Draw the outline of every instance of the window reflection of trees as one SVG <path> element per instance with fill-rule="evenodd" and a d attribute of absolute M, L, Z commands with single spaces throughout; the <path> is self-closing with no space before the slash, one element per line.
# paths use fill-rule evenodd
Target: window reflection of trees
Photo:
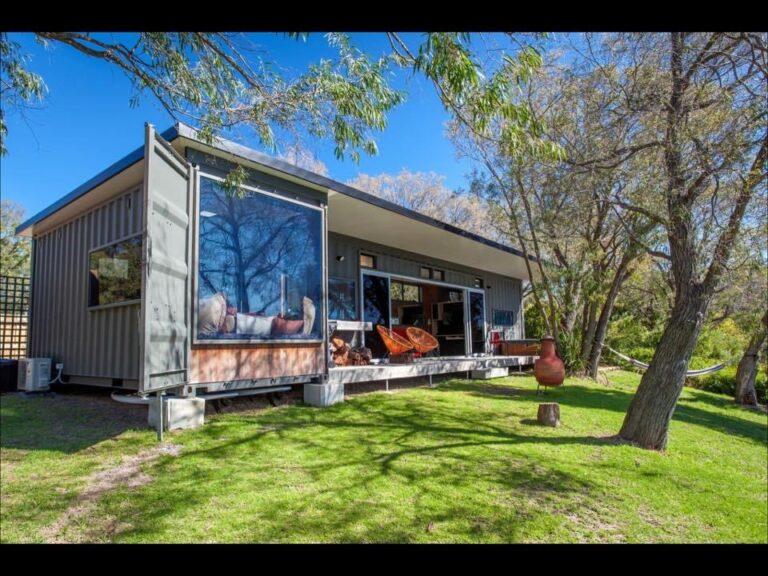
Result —
<path fill-rule="evenodd" d="M 322 260 L 321 215 L 319 211 L 270 196 L 249 191 L 243 197 L 229 193 L 217 181 L 201 178 L 200 212 L 199 299 L 221 291 L 226 295 L 228 305 L 236 307 L 238 312 L 271 315 L 282 313 L 287 317 L 301 317 L 302 297 L 307 296 L 317 303 L 321 301 L 322 285 Z"/>

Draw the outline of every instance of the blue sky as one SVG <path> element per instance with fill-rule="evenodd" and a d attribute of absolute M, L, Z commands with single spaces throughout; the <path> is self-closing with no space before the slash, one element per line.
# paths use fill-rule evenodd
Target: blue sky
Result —
<path fill-rule="evenodd" d="M 15 199 L 25 207 L 27 217 L 35 214 L 141 144 L 143 136 L 143 122 L 149 121 L 162 131 L 174 122 L 149 95 L 144 95 L 138 107 L 131 108 L 128 101 L 132 93 L 129 81 L 120 71 L 106 63 L 89 58 L 63 45 L 45 48 L 36 43 L 30 34 L 10 34 L 31 56 L 30 69 L 42 75 L 49 91 L 43 103 L 36 109 L 26 112 L 24 117 L 9 113 L 7 147 L 10 153 L 1 159 L 0 184 L 3 199 Z M 394 79 L 393 85 L 408 92 L 407 101 L 390 114 L 388 130 L 377 135 L 379 154 L 374 157 L 363 156 L 358 166 L 349 160 L 335 160 L 332 143 L 313 142 L 310 149 L 328 166 L 331 177 L 345 182 L 361 172 L 369 174 L 395 173 L 404 168 L 414 171 L 432 171 L 445 176 L 447 185 L 454 189 L 464 186 L 471 167 L 468 161 L 458 159 L 452 145 L 443 135 L 448 117 L 431 86 L 419 77 L 401 75 Z M 309 63 L 331 52 L 321 34 L 313 34 L 305 43 L 275 34 L 254 34 L 253 38 L 275 62 L 291 71 L 300 71 Z M 354 44 L 374 55 L 386 49 L 386 41 L 382 34 L 353 34 Z M 244 144 L 256 147 L 256 141 L 247 139 L 247 131 L 238 131 L 232 138 Z"/>

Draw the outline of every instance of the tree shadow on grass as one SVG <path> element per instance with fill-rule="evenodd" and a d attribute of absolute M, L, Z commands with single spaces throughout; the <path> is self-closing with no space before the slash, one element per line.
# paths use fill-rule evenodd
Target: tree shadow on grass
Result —
<path fill-rule="evenodd" d="M 210 437 L 214 444 L 196 443 L 175 460 L 161 463 L 154 467 L 155 485 L 130 498 L 126 509 L 116 511 L 132 525 L 120 537 L 148 540 L 169 538 L 173 519 L 193 508 L 197 517 L 205 510 L 222 509 L 240 526 L 230 534 L 208 533 L 209 540 L 388 542 L 479 540 L 519 541 L 526 524 L 556 508 L 559 513 L 575 514 L 591 500 L 594 485 L 514 449 L 516 445 L 528 442 L 582 443 L 601 444 L 600 438 L 545 438 L 516 433 L 499 423 L 468 416 L 458 416 L 446 409 L 390 400 L 391 411 L 374 401 L 356 402 L 321 411 L 297 406 L 250 418 L 251 427 L 244 427 L 248 417 L 220 419 Z M 229 497 L 250 503 L 240 517 L 217 499 L 232 503 Z M 183 541 L 195 537 L 170 535 L 170 539 Z M 255 500 L 248 500 L 248 493 L 257 494 Z"/>
<path fill-rule="evenodd" d="M 99 394 L 57 394 L 53 396 L 26 396 L 22 393 L 2 394 L 0 401 L 2 408 L 0 443 L 1 448 L 55 451 L 65 453 L 74 453 L 110 438 L 114 438 L 131 429 L 147 428 L 146 406 L 119 404 L 107 396 Z"/>
<path fill-rule="evenodd" d="M 462 391 L 475 396 L 502 398 L 524 402 L 538 403 L 545 402 L 559 402 L 565 406 L 613 411 L 625 413 L 634 394 L 633 392 L 615 388 L 598 388 L 566 383 L 562 388 L 551 390 L 546 394 L 538 395 L 534 390 L 499 384 L 478 383 L 471 381 L 452 381 L 444 390 Z M 673 420 L 704 427 L 726 434 L 739 436 L 763 443 L 768 441 L 768 429 L 765 422 L 758 422 L 743 417 L 746 413 L 725 398 L 721 400 L 696 390 L 686 389 L 689 393 L 682 397 L 676 407 Z M 727 415 L 697 407 L 697 402 L 728 410 Z"/>

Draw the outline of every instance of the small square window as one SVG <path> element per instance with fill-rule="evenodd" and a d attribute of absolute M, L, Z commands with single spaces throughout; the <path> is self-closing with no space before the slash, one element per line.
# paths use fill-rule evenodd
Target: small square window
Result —
<path fill-rule="evenodd" d="M 420 277 L 429 279 L 431 277 L 432 269 L 428 267 L 421 267 L 420 270 Z"/>
<path fill-rule="evenodd" d="M 374 269 L 376 268 L 376 261 L 375 256 L 367 254 L 361 253 L 360 256 L 360 267 Z"/>
<path fill-rule="evenodd" d="M 443 270 L 439 270 L 435 269 L 433 271 L 432 277 L 434 280 L 443 281 L 445 280 L 445 274 Z"/>
<path fill-rule="evenodd" d="M 133 301 L 141 299 L 141 281 L 142 237 L 138 235 L 89 252 L 89 276 L 88 305 L 90 307 Z"/>
<path fill-rule="evenodd" d="M 474 279 L 474 287 L 477 288 L 483 288 L 484 285 L 483 280 L 482 278 L 477 277 L 475 278 Z"/>

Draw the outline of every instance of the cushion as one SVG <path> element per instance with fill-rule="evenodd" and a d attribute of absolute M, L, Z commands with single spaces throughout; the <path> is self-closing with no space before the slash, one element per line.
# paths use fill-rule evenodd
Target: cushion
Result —
<path fill-rule="evenodd" d="M 301 331 L 304 325 L 304 320 L 287 320 L 277 315 L 274 319 L 274 323 L 272 327 L 272 335 L 290 335 L 295 334 Z"/>
<path fill-rule="evenodd" d="M 198 311 L 198 330 L 200 334 L 211 335 L 218 333 L 224 322 L 226 313 L 226 299 L 223 293 L 218 293 L 200 300 Z"/>
<path fill-rule="evenodd" d="M 273 323 L 276 318 L 275 316 L 255 316 L 237 313 L 236 332 L 238 334 L 250 335 L 256 337 L 262 337 L 269 336 L 272 331 Z"/>
<path fill-rule="evenodd" d="M 310 298 L 304 296 L 303 301 L 303 317 L 304 315 L 302 335 L 306 335 L 310 334 L 314 324 L 316 313 L 316 308 L 313 302 Z"/>

